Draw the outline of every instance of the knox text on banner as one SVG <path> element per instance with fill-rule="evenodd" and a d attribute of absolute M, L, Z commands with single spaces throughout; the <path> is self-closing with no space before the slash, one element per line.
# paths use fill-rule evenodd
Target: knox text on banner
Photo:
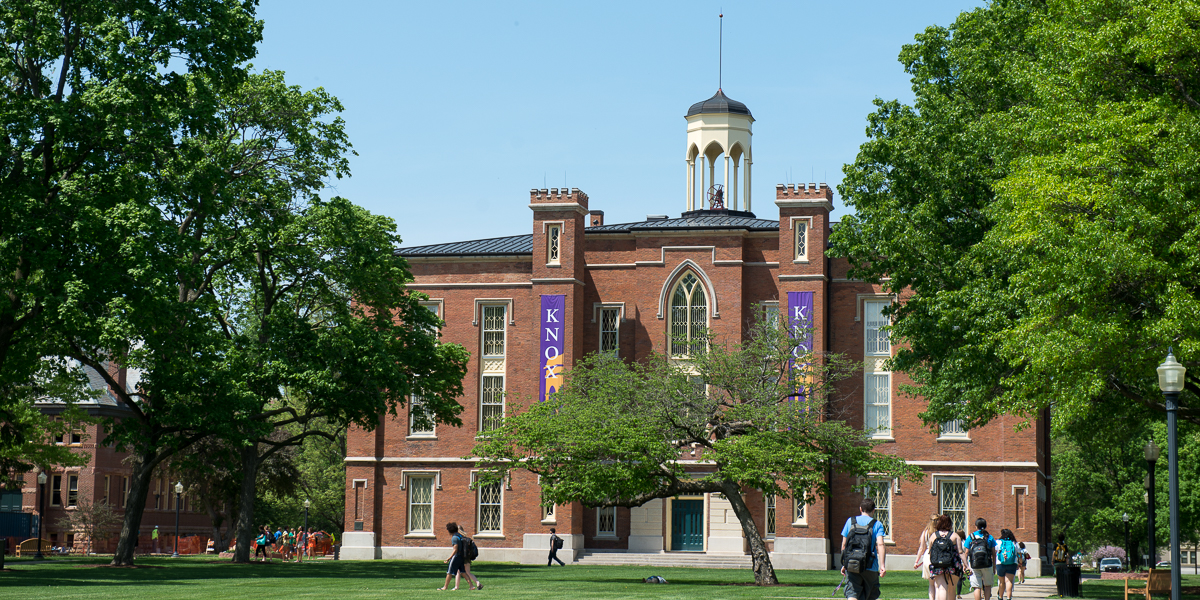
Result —
<path fill-rule="evenodd" d="M 560 388 L 563 382 L 563 372 L 565 367 L 563 354 L 564 346 L 565 295 L 542 295 L 540 317 L 540 352 L 539 363 L 541 367 L 540 400 L 544 402 L 549 396 Z"/>

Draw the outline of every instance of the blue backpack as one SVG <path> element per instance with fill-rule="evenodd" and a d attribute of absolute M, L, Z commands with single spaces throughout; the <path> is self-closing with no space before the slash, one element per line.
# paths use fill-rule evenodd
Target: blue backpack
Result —
<path fill-rule="evenodd" d="M 1018 550 L 1015 542 L 1007 539 L 1002 539 L 999 544 L 998 553 L 999 563 L 1005 565 L 1013 565 L 1017 564 Z"/>

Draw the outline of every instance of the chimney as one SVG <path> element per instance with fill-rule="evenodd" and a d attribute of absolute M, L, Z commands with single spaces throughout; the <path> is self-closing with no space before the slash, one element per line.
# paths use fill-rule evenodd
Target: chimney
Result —
<path fill-rule="evenodd" d="M 604 211 L 600 210 L 590 210 L 588 218 L 588 226 L 595 227 L 604 225 Z"/>

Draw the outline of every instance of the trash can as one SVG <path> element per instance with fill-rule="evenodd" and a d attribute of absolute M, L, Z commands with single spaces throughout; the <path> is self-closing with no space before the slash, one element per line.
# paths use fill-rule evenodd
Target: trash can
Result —
<path fill-rule="evenodd" d="M 1081 565 L 1061 565 L 1056 568 L 1056 587 L 1060 596 L 1065 597 L 1072 597 L 1076 598 L 1081 597 L 1081 575 L 1082 577 Z"/>
<path fill-rule="evenodd" d="M 333 546 L 334 556 L 333 560 L 340 560 L 340 544 L 337 544 Z"/>

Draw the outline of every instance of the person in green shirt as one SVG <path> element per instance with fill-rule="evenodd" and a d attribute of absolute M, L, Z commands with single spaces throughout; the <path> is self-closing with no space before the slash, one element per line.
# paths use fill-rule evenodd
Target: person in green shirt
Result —
<path fill-rule="evenodd" d="M 153 530 L 151 535 L 153 543 L 155 554 L 160 553 L 159 540 L 159 530 L 157 525 Z"/>

